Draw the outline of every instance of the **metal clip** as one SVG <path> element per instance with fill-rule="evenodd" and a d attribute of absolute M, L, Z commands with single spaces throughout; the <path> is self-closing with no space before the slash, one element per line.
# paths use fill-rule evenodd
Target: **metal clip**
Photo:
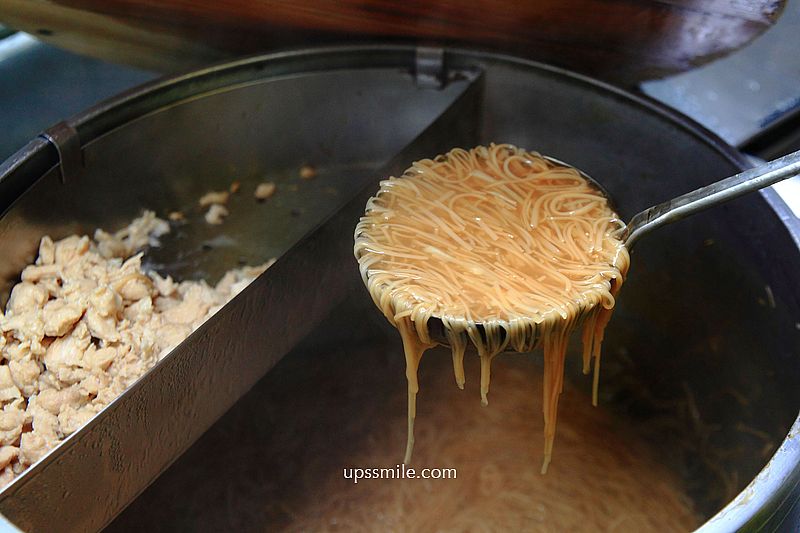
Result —
<path fill-rule="evenodd" d="M 444 85 L 445 80 L 444 49 L 436 47 L 416 47 L 415 72 L 415 77 L 416 85 L 421 88 L 434 89 L 441 89 Z"/>
<path fill-rule="evenodd" d="M 66 122 L 63 121 L 42 132 L 39 136 L 51 143 L 57 150 L 59 157 L 59 165 L 62 183 L 67 183 L 71 180 L 77 179 L 83 168 L 83 155 L 77 130 Z"/>

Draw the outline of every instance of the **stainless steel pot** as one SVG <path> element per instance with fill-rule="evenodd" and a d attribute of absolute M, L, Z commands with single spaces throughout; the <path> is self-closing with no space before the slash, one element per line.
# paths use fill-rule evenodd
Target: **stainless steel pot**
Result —
<path fill-rule="evenodd" d="M 143 86 L 70 119 L 30 143 L 0 167 L 0 269 L 6 289 L 33 252 L 39 237 L 119 226 L 146 207 L 160 212 L 191 207 L 200 195 L 238 179 L 251 184 L 266 178 L 285 186 L 286 196 L 268 213 L 241 204 L 223 228 L 226 239 L 201 224 L 190 225 L 147 254 L 153 267 L 184 277 L 215 277 L 238 262 L 254 263 L 278 255 L 280 261 L 90 423 L 0 493 L 0 512 L 24 530 L 43 530 L 57 523 L 66 530 L 96 530 L 108 524 L 273 366 L 337 306 L 351 319 L 363 311 L 367 297 L 354 281 L 355 266 L 348 254 L 353 224 L 377 178 L 417 157 L 469 142 L 513 142 L 579 166 L 606 186 L 624 217 L 663 199 L 741 170 L 747 163 L 735 150 L 690 121 L 651 102 L 581 76 L 516 58 L 466 51 L 374 46 L 307 50 L 249 58 Z M 679 471 L 708 519 L 702 531 L 790 527 L 796 523 L 800 476 L 800 386 L 800 289 L 800 225 L 776 194 L 766 191 L 664 229 L 635 249 L 632 272 L 605 344 L 604 403 L 637 425 L 664 416 L 675 422 L 654 435 L 670 464 Z M 291 175 L 304 162 L 319 166 L 319 180 L 292 192 Z M 192 462 L 184 459 L 163 477 L 191 476 Z M 161 479 L 140 501 L 164 496 Z M 312 337 L 329 343 L 340 337 L 315 331 Z M 214 446 L 213 436 L 206 436 L 195 447 Z M 138 523 L 127 513 L 116 526 Z M 237 417 L 228 415 L 219 422 L 223 426 Z"/>

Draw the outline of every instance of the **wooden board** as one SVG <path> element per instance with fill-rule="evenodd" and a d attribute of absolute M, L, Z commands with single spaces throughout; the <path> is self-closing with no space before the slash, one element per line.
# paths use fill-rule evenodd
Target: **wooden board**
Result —
<path fill-rule="evenodd" d="M 741 47 L 772 25 L 781 12 L 783 0 L 548 0 L 530 1 L 502 0 L 467 2 L 448 0 L 300 0 L 294 1 L 260 0 L 3 0 L 0 4 L 0 22 L 34 34 L 47 41 L 89 55 L 163 71 L 181 70 L 231 57 L 289 47 L 339 42 L 393 41 L 455 44 L 503 51 L 558 65 L 625 85 L 687 69 Z"/>

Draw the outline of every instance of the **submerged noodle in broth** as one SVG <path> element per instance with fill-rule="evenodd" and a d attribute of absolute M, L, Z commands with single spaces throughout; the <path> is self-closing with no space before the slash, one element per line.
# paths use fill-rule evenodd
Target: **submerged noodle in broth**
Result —
<path fill-rule="evenodd" d="M 613 417 L 605 408 L 593 408 L 586 395 L 566 381 L 559 431 L 559 448 L 552 475 L 542 476 L 530 452 L 531 443 L 542 431 L 529 421 L 542 406 L 541 398 L 531 392 L 542 385 L 540 363 L 520 355 L 508 355 L 496 377 L 498 388 L 489 410 L 464 401 L 456 387 L 448 387 L 448 356 L 439 350 L 432 351 L 420 376 L 427 400 L 420 406 L 419 437 L 414 468 L 456 468 L 456 479 L 361 479 L 357 484 L 342 475 L 342 467 L 397 469 L 397 445 L 404 435 L 404 392 L 387 393 L 387 380 L 364 385 L 377 371 L 398 366 L 385 362 L 384 350 L 373 345 L 348 348 L 331 360 L 340 362 L 345 355 L 359 368 L 347 382 L 353 398 L 331 410 L 344 424 L 337 428 L 337 442 L 347 442 L 343 454 L 329 461 L 328 469 L 317 466 L 313 457 L 326 457 L 332 439 L 304 440 L 302 466 L 310 481 L 299 495 L 281 500 L 292 517 L 288 531 L 394 531 L 489 532 L 493 531 L 650 532 L 689 531 L 699 524 L 676 473 L 663 464 L 627 421 Z M 317 395 L 328 389 L 331 403 L 341 394 L 342 387 L 329 379 L 335 370 L 315 369 L 321 384 Z M 466 360 L 466 370 L 478 371 L 478 360 Z M 279 450 L 270 450 L 267 457 L 283 457 Z M 477 391 L 477 384 L 467 383 L 467 389 Z M 319 406 L 320 397 L 308 403 Z M 314 365 L 320 365 L 320 357 L 315 356 Z"/>
<path fill-rule="evenodd" d="M 573 168 L 510 145 L 492 145 L 469 150 L 455 149 L 434 159 L 415 162 L 402 177 L 382 180 L 378 194 L 370 200 L 355 233 L 355 252 L 363 278 L 375 303 L 403 338 L 408 384 L 408 430 L 404 462 L 409 463 L 414 444 L 418 368 L 424 351 L 438 343 L 429 330 L 430 318 L 440 319 L 451 350 L 456 383 L 463 389 L 465 378 L 463 358 L 467 343 L 474 345 L 480 357 L 480 391 L 482 404 L 487 405 L 493 357 L 504 351 L 528 352 L 543 344 L 544 352 L 543 412 L 544 416 L 544 456 L 542 471 L 546 471 L 552 455 L 558 403 L 563 386 L 564 362 L 569 333 L 582 326 L 584 373 L 594 358 L 594 383 L 593 400 L 596 405 L 600 350 L 604 331 L 629 264 L 628 252 L 618 237 L 624 226 L 602 193 Z"/>
<path fill-rule="evenodd" d="M 476 402 L 464 401 L 464 393 L 451 384 L 449 352 L 441 347 L 429 351 L 419 376 L 422 392 L 414 468 L 456 468 L 456 479 L 361 479 L 357 484 L 342 470 L 356 467 L 397 470 L 405 431 L 406 396 L 399 342 L 370 328 L 353 328 L 352 323 L 370 323 L 369 311 L 359 306 L 343 305 L 299 347 L 283 359 L 192 448 L 126 511 L 112 532 L 157 531 L 167 526 L 177 531 L 415 532 L 420 531 L 461 532 L 686 532 L 700 524 L 685 493 L 679 465 L 668 466 L 661 430 L 653 432 L 603 406 L 593 408 L 584 376 L 566 376 L 560 410 L 558 449 L 549 474 L 543 477 L 530 447 L 541 439 L 541 425 L 530 423 L 541 411 L 542 359 L 518 354 L 506 355 L 496 370 L 491 408 L 481 408 Z M 479 358 L 465 358 L 466 375 L 479 373 Z M 479 395 L 479 381 L 470 379 L 464 387 L 469 395 Z M 570 352 L 578 364 L 579 354 L 572 346 Z"/>

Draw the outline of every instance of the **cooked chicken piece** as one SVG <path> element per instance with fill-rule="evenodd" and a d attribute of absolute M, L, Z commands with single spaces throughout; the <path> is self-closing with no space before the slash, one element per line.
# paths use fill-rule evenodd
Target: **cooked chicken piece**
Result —
<path fill-rule="evenodd" d="M 86 402 L 85 396 L 81 394 L 78 386 L 74 385 L 67 388 L 59 390 L 53 389 L 48 389 L 41 391 L 37 397 L 36 405 L 53 415 L 57 415 L 65 408 L 69 406 L 74 408 L 83 406 Z"/>
<path fill-rule="evenodd" d="M 17 342 L 12 340 L 5 345 L 2 354 L 7 361 L 19 361 L 32 355 L 43 355 L 46 349 L 44 345 L 40 353 L 34 354 L 31 349 L 30 342 Z M 1 335 L 0 338 L 4 340 L 7 338 Z M 49 346 L 49 342 L 45 339 L 45 343 Z"/>
<path fill-rule="evenodd" d="M 208 224 L 219 225 L 223 223 L 225 217 L 229 216 L 229 211 L 223 205 L 217 204 L 213 204 L 205 214 L 205 219 Z"/>
<path fill-rule="evenodd" d="M 59 428 L 64 437 L 68 436 L 76 431 L 92 418 L 98 411 L 90 405 L 86 405 L 79 408 L 68 406 L 64 406 L 58 416 Z"/>
<path fill-rule="evenodd" d="M 42 363 L 27 357 L 17 360 L 10 360 L 7 365 L 10 371 L 11 377 L 14 383 L 20 390 L 25 397 L 29 397 L 38 391 L 38 379 L 42 370 Z"/>
<path fill-rule="evenodd" d="M 86 236 L 71 236 L 54 243 L 54 263 L 63 265 L 72 263 L 76 259 L 89 251 L 90 245 L 90 239 Z"/>
<path fill-rule="evenodd" d="M 20 438 L 19 462 L 25 467 L 28 467 L 37 461 L 42 457 L 51 449 L 56 446 L 59 441 L 58 436 L 50 437 L 46 436 L 37 430 L 25 433 Z M 57 417 L 54 418 L 57 423 Z"/>
<path fill-rule="evenodd" d="M 61 278 L 59 265 L 44 265 L 40 266 L 32 265 L 24 269 L 21 275 L 21 280 L 35 283 L 43 279 L 50 279 Z"/>
<path fill-rule="evenodd" d="M 115 319 L 123 310 L 123 301 L 119 294 L 112 290 L 107 286 L 99 287 L 92 292 L 89 300 L 92 310 L 100 317 L 104 318 L 111 317 Z"/>
<path fill-rule="evenodd" d="M 61 438 L 58 434 L 58 421 L 57 416 L 38 406 L 37 397 L 32 397 L 29 402 L 26 412 L 31 420 L 32 431 L 23 432 L 19 439 L 20 452 L 18 460 L 24 467 L 34 463 L 58 443 Z"/>
<path fill-rule="evenodd" d="M 95 231 L 95 240 L 97 244 L 97 248 L 101 256 L 106 258 L 127 257 L 147 246 L 159 246 L 158 238 L 170 231 L 169 224 L 165 221 L 156 217 L 153 211 L 145 211 L 143 215 L 135 220 L 128 226 L 112 235 L 100 230 Z"/>
<path fill-rule="evenodd" d="M 117 327 L 117 321 L 115 316 L 102 316 L 100 311 L 92 308 L 86 311 L 84 318 L 85 322 L 92 337 L 98 338 L 106 343 L 112 343 L 120 340 L 120 336 Z"/>
<path fill-rule="evenodd" d="M 81 368 L 83 356 L 91 341 L 88 328 L 82 320 L 69 336 L 60 337 L 54 340 L 45 353 L 43 360 L 46 370 L 44 374 L 54 374 L 61 383 L 68 384 L 76 383 L 88 376 L 88 372 Z M 87 314 L 94 311 L 90 310 Z"/>
<path fill-rule="evenodd" d="M 22 394 L 14 382 L 8 365 L 0 365 L 0 402 L 4 403 L 12 401 L 16 399 L 22 398 Z"/>
<path fill-rule="evenodd" d="M 147 212 L 129 226 L 113 234 L 97 230 L 94 238 L 74 236 L 54 242 L 48 236 L 41 239 L 37 261 L 22 272 L 22 281 L 13 288 L 4 314 L 0 314 L 0 480 L 0 487 L 9 482 L 69 435 L 77 430 L 139 378 L 268 266 L 248 267 L 229 272 L 214 289 L 204 282 L 177 282 L 143 270 L 139 249 L 147 245 L 158 245 L 157 238 L 170 229 L 167 223 Z M 224 207 L 215 203 L 210 211 Z"/>
<path fill-rule="evenodd" d="M 4 445 L 8 445 L 16 443 L 20 437 L 26 417 L 23 411 L 9 404 L 0 412 L 0 444 Z"/>
<path fill-rule="evenodd" d="M 95 231 L 94 239 L 98 244 L 98 250 L 101 256 L 107 258 L 122 256 L 124 256 L 126 252 L 126 246 L 123 241 L 115 239 L 114 236 L 102 230 L 99 229 Z"/>
<path fill-rule="evenodd" d="M 42 319 L 42 313 L 38 310 L 34 310 L 21 313 L 5 318 L 0 318 L 0 331 L 6 333 L 10 333 L 12 337 L 22 342 L 27 342 L 32 345 L 39 345 L 44 337 L 44 325 Z"/>
<path fill-rule="evenodd" d="M 29 282 L 21 282 L 13 288 L 6 307 L 6 315 L 9 316 L 24 312 L 43 308 L 49 297 L 48 292 L 42 288 Z"/>
<path fill-rule="evenodd" d="M 183 300 L 178 304 L 164 311 L 162 314 L 163 319 L 168 323 L 190 325 L 202 320 L 206 315 L 208 310 L 217 300 L 207 297 L 207 291 L 203 290 L 204 288 L 198 285 L 192 285 L 184 295 Z"/>
<path fill-rule="evenodd" d="M 199 200 L 199 206 L 202 208 L 208 207 L 217 204 L 226 204 L 229 198 L 230 192 L 226 191 L 212 191 L 202 196 Z"/>
<path fill-rule="evenodd" d="M 0 472 L 0 488 L 4 487 L 10 483 L 15 478 L 17 474 L 14 470 L 12 466 L 9 466 Z M 19 465 L 16 462 L 15 465 Z"/>
<path fill-rule="evenodd" d="M 88 349 L 84 353 L 82 364 L 85 368 L 103 371 L 107 369 L 112 362 L 117 356 L 117 348 L 115 347 L 96 348 L 94 345 L 90 345 Z"/>
<path fill-rule="evenodd" d="M 151 297 L 147 296 L 124 308 L 122 314 L 123 319 L 133 322 L 146 322 L 152 316 L 153 310 L 153 300 Z"/>
<path fill-rule="evenodd" d="M 162 296 L 172 296 L 175 292 L 177 290 L 177 286 L 173 279 L 169 276 L 163 278 L 157 273 L 151 271 L 150 276 L 158 292 Z"/>
<path fill-rule="evenodd" d="M 94 373 L 77 384 L 79 390 L 84 397 L 96 399 L 100 392 L 106 389 L 110 386 L 111 379 L 106 372 L 102 370 L 102 365 L 98 364 Z M 101 403 L 101 405 L 105 405 L 105 403 Z"/>
<path fill-rule="evenodd" d="M 55 261 L 55 248 L 54 243 L 49 236 L 46 236 L 41 239 L 40 243 L 38 256 L 36 262 L 37 265 L 44 265 L 53 264 Z"/>
<path fill-rule="evenodd" d="M 299 173 L 301 179 L 309 179 L 314 178 L 317 174 L 316 168 L 311 165 L 306 164 L 300 168 Z"/>
<path fill-rule="evenodd" d="M 19 448 L 13 446 L 5 445 L 0 448 L 0 467 L 4 470 L 12 461 L 18 457 L 19 453 Z M 2 484 L 2 480 L 0 480 L 0 484 Z"/>
<path fill-rule="evenodd" d="M 69 303 L 62 299 L 55 299 L 48 302 L 44 307 L 42 315 L 43 319 L 43 331 L 46 336 L 57 337 L 64 335 L 69 332 L 83 315 L 85 308 Z"/>
<path fill-rule="evenodd" d="M 59 440 L 57 415 L 53 413 L 40 404 L 39 406 L 39 397 L 37 396 L 30 399 L 26 411 L 26 415 L 30 418 L 30 422 L 33 431 L 48 441 L 55 441 Z M 23 433 L 21 440 L 23 440 L 28 433 Z M 26 448 L 23 443 L 22 448 Z"/>
<path fill-rule="evenodd" d="M 113 284 L 114 288 L 123 299 L 130 302 L 135 302 L 154 295 L 154 290 L 152 281 L 146 275 L 139 273 L 131 274 Z"/>
<path fill-rule="evenodd" d="M 169 224 L 165 221 L 156 217 L 155 213 L 151 211 L 145 211 L 142 216 L 134 220 L 131 224 L 114 234 L 116 239 L 122 239 L 126 245 L 126 253 L 123 257 L 127 257 L 132 255 L 147 246 L 159 246 L 158 238 L 170 232 Z"/>
<path fill-rule="evenodd" d="M 272 196 L 276 191 L 277 187 L 275 183 L 269 182 L 265 182 L 259 184 L 256 188 L 254 195 L 258 201 L 263 201 Z"/>

